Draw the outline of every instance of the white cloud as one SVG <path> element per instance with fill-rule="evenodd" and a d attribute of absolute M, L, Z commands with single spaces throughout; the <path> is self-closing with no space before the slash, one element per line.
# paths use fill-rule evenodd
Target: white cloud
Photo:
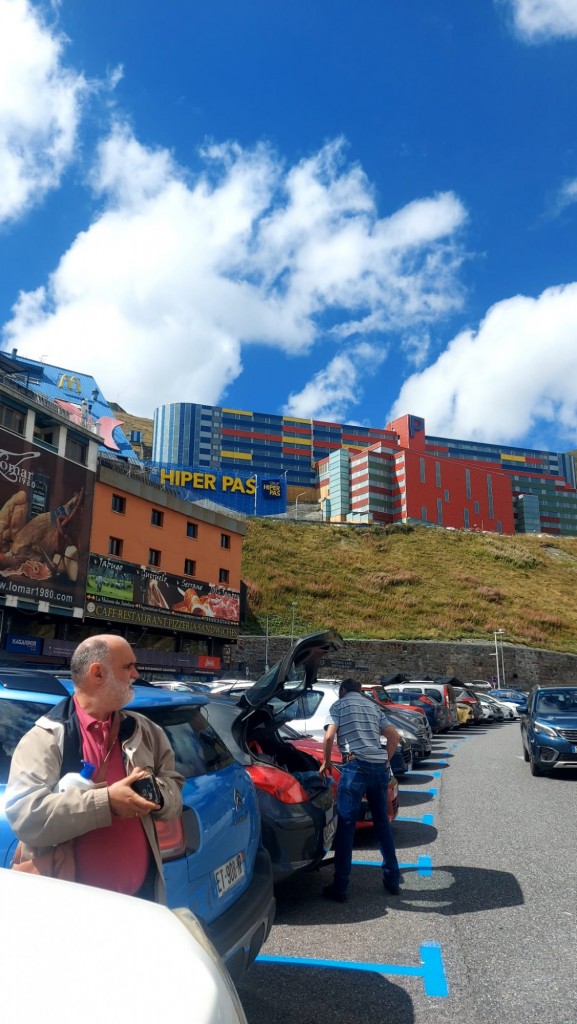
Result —
<path fill-rule="evenodd" d="M 426 363 L 429 353 L 431 345 L 431 340 L 429 332 L 425 331 L 419 333 L 409 334 L 403 339 L 402 344 L 408 362 L 418 368 Z"/>
<path fill-rule="evenodd" d="M 496 0 L 496 3 L 507 6 L 512 16 L 514 28 L 521 38 L 528 42 L 541 42 L 556 38 L 577 38 L 577 5 L 575 0 Z"/>
<path fill-rule="evenodd" d="M 532 433 L 545 435 L 553 424 L 555 436 L 567 438 L 567 448 L 577 444 L 577 350 L 576 337 L 577 311 L 577 282 L 563 286 L 549 288 L 536 298 L 518 296 L 499 302 L 490 309 L 477 331 L 465 331 L 456 336 L 436 362 L 405 382 L 389 415 L 389 419 L 409 413 L 425 416 L 427 434 L 500 443 L 516 443 Z"/>
<path fill-rule="evenodd" d="M 39 13 L 25 0 L 0 0 L 0 182 L 0 224 L 17 218 L 59 183 L 61 175 L 73 156 L 81 104 L 86 86 L 83 77 L 67 69 L 62 63 L 63 41 L 41 21 Z"/>
<path fill-rule="evenodd" d="M 285 415 L 341 422 L 345 419 L 349 408 L 360 403 L 363 396 L 362 382 L 368 376 L 374 374 L 385 359 L 387 354 L 385 349 L 364 342 L 356 345 L 354 349 L 337 354 L 324 369 L 315 374 L 312 380 L 298 393 L 291 394 L 283 411 Z"/>
<path fill-rule="evenodd" d="M 556 196 L 553 204 L 554 214 L 558 214 L 571 205 L 577 203 L 577 178 L 565 182 L 559 190 Z"/>
<path fill-rule="evenodd" d="M 439 318 L 461 304 L 457 273 L 461 257 L 456 235 L 467 217 L 460 201 L 450 193 L 416 201 L 390 217 L 379 219 L 370 186 L 360 168 L 345 163 L 342 143 L 334 143 L 289 169 L 264 145 L 248 152 L 233 144 L 204 150 L 205 172 L 192 182 L 166 150 L 145 149 L 125 126 L 118 125 L 100 146 L 91 180 L 103 211 L 73 243 L 44 287 L 31 294 L 22 294 L 4 331 L 4 344 L 30 357 L 92 372 L 110 399 L 121 389 L 128 410 L 148 415 L 160 400 L 217 403 L 241 370 L 242 345 L 258 342 L 296 355 L 307 353 L 316 340 L 331 331 L 322 324 L 326 313 L 343 336 L 408 327 Z"/>

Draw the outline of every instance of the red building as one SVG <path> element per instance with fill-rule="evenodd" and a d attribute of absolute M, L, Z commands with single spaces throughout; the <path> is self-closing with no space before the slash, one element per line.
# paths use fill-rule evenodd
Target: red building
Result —
<path fill-rule="evenodd" d="M 382 440 L 361 452 L 352 454 L 342 449 L 333 453 L 319 464 L 319 484 L 320 496 L 326 518 L 335 521 L 391 523 L 417 521 L 447 527 L 486 530 L 513 535 L 515 528 L 511 477 L 490 462 L 445 458 L 427 451 L 423 421 L 411 416 L 406 416 L 388 425 L 387 431 L 391 431 L 391 439 Z"/>

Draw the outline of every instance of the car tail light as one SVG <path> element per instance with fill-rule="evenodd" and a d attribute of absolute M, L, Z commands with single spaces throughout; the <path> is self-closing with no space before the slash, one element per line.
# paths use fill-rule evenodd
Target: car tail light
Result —
<path fill-rule="evenodd" d="M 155 825 L 162 858 L 163 862 L 183 857 L 186 853 L 185 833 L 183 825 L 182 818 L 180 817 L 167 821 L 156 821 Z"/>
<path fill-rule="evenodd" d="M 249 765 L 247 769 L 255 786 L 271 795 L 283 803 L 289 804 L 306 802 L 309 798 L 307 793 L 298 781 L 291 775 L 273 767 L 257 765 Z"/>

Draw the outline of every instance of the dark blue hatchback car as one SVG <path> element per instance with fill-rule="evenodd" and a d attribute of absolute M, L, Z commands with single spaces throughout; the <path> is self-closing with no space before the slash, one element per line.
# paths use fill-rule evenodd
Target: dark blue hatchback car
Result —
<path fill-rule="evenodd" d="M 236 981 L 240 979 L 259 951 L 270 931 L 275 910 L 270 857 L 261 845 L 259 808 L 253 783 L 245 768 L 237 762 L 205 716 L 206 696 L 136 685 L 130 708 L 144 714 L 164 729 L 174 750 L 177 770 L 185 777 L 182 817 L 174 821 L 156 823 L 162 853 L 168 901 L 171 908 L 187 907 L 196 915 Z M 4 814 L 4 797 L 12 753 L 21 736 L 52 706 L 72 693 L 72 683 L 47 671 L 0 668 L 0 868 L 10 865 L 17 841 Z"/>
<path fill-rule="evenodd" d="M 530 765 L 532 775 L 541 775 L 550 771 L 558 764 L 577 765 L 577 684 L 569 685 L 539 686 L 532 689 L 528 697 L 527 710 L 521 713 L 520 724 L 524 758 Z"/>

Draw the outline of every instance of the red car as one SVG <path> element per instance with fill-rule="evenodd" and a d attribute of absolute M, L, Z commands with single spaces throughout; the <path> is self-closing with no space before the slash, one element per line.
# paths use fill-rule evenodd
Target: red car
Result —
<path fill-rule="evenodd" d="M 319 767 L 323 759 L 323 746 L 322 742 L 311 737 L 306 737 L 290 726 L 286 724 L 279 730 L 285 740 L 291 743 L 296 748 L 318 759 Z M 399 807 L 399 801 L 398 784 L 396 778 L 392 775 L 388 789 L 388 814 L 389 822 L 393 822 L 398 815 Z M 372 827 L 372 820 L 368 802 L 363 798 L 361 809 L 361 816 L 357 822 L 357 829 Z M 332 761 L 333 765 L 331 775 L 337 785 L 340 774 L 341 754 L 335 745 L 332 754 Z"/>

